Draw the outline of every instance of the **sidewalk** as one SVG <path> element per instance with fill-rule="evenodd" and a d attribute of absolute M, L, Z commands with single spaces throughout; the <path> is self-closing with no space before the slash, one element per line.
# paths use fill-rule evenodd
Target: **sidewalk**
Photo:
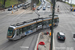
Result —
<path fill-rule="evenodd" d="M 71 12 L 73 13 L 71 14 L 75 16 L 75 12 Z"/>
<path fill-rule="evenodd" d="M 0 10 L 0 13 L 3 12 L 7 11 L 7 9 L 2 9 L 4 10 Z"/>
<path fill-rule="evenodd" d="M 29 9 L 24 10 L 26 9 L 21 9 L 17 11 L 13 12 L 13 15 L 21 14 L 21 12 L 24 12 L 24 14 L 31 13 L 33 13 L 33 11 L 28 8 Z"/>
<path fill-rule="evenodd" d="M 50 38 L 48 33 L 46 36 L 46 32 L 40 32 L 38 37 L 36 45 L 34 50 L 37 50 L 38 47 L 38 50 L 49 50 L 50 48 L 50 42 L 51 38 Z M 38 43 L 43 42 L 45 43 L 45 45 L 41 45 Z M 49 30 L 48 32 L 50 32 Z"/>
<path fill-rule="evenodd" d="M 25 14 L 34 12 L 30 9 L 30 7 L 25 10 L 26 9 L 22 9 L 22 7 L 18 9 L 18 12 L 17 9 L 15 11 L 14 9 L 10 11 L 7 10 L 9 9 L 5 9 L 5 11 L 1 10 L 0 9 L 0 13 L 7 13 L 15 15 L 16 13 L 16 15 L 22 13 L 20 12 L 25 12 Z"/>

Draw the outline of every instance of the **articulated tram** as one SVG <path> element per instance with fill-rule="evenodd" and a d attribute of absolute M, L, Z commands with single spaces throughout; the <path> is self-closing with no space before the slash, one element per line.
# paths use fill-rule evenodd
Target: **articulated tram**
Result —
<path fill-rule="evenodd" d="M 26 3 L 23 5 L 23 9 L 28 9 L 26 8 L 30 7 L 30 3 L 26 2 L 28 3 Z"/>
<path fill-rule="evenodd" d="M 28 35 L 40 29 L 42 29 L 50 27 L 52 21 L 52 17 L 48 17 L 44 18 L 39 18 L 28 21 L 25 21 L 21 23 L 14 24 L 9 27 L 8 28 L 7 36 L 8 40 L 15 40 L 19 39 L 24 36 L 27 35 Z M 59 22 L 59 17 L 57 16 L 54 17 L 54 23 L 53 21 L 54 27 L 56 25 L 57 26 Z"/>

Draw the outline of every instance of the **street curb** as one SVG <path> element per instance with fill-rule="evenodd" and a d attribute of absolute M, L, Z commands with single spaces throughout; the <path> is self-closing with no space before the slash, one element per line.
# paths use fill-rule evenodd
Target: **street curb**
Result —
<path fill-rule="evenodd" d="M 34 50 L 38 49 L 37 48 L 37 46 L 41 33 L 40 31 L 36 44 Z"/>

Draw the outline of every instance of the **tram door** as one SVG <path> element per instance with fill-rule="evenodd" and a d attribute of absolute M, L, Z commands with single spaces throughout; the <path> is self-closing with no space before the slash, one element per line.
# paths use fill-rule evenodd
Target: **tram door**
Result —
<path fill-rule="evenodd" d="M 38 22 L 40 23 L 37 23 L 37 30 L 42 28 L 42 22 Z"/>
<path fill-rule="evenodd" d="M 17 29 L 16 32 L 16 39 L 17 39 L 21 38 L 22 34 L 22 29 Z"/>
<path fill-rule="evenodd" d="M 34 32 L 36 31 L 37 24 L 32 24 L 31 27 L 31 31 Z"/>

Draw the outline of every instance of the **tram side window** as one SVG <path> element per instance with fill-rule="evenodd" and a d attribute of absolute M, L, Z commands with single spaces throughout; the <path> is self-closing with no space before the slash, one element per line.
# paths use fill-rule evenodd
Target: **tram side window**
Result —
<path fill-rule="evenodd" d="M 47 22 L 46 20 L 46 24 L 50 24 L 50 23 L 49 19 Z"/>
<path fill-rule="evenodd" d="M 54 19 L 54 23 L 58 22 L 57 21 L 57 19 Z"/>
<path fill-rule="evenodd" d="M 23 27 L 22 30 L 23 34 L 25 32 Z"/>
<path fill-rule="evenodd" d="M 59 22 L 59 18 L 58 17 L 57 22 Z"/>
<path fill-rule="evenodd" d="M 23 33 L 22 32 L 22 28 L 19 29 L 19 34 Z"/>
<path fill-rule="evenodd" d="M 50 20 L 48 20 L 48 24 L 50 24 Z"/>
<path fill-rule="evenodd" d="M 15 33 L 15 30 L 13 30 L 13 37 Z"/>
<path fill-rule="evenodd" d="M 19 29 L 17 29 L 17 35 L 19 35 Z"/>
<path fill-rule="evenodd" d="M 29 25 L 28 27 L 27 25 L 27 30 L 30 30 L 31 29 L 31 25 Z"/>
<path fill-rule="evenodd" d="M 22 30 L 23 34 L 26 30 L 27 32 L 27 27 L 23 27 Z"/>
<path fill-rule="evenodd" d="M 43 21 L 43 25 L 46 25 L 46 21 Z"/>
<path fill-rule="evenodd" d="M 50 24 L 52 24 L 52 20 L 50 20 Z"/>
<path fill-rule="evenodd" d="M 22 29 L 17 29 L 17 35 L 21 34 L 22 33 Z"/>
<path fill-rule="evenodd" d="M 36 28 L 36 24 L 32 24 L 31 27 L 32 30 Z"/>
<path fill-rule="evenodd" d="M 37 26 L 37 24 L 34 24 L 34 28 L 38 27 Z"/>
<path fill-rule="evenodd" d="M 27 26 L 23 28 L 22 27 L 22 32 L 23 32 L 27 31 L 31 29 L 31 25 L 30 25 L 28 26 Z"/>
<path fill-rule="evenodd" d="M 41 25 L 42 25 L 42 22 L 40 22 L 36 24 Z"/>
<path fill-rule="evenodd" d="M 52 20 L 50 20 L 50 24 L 52 24 Z M 55 23 L 55 19 L 54 18 L 53 23 Z"/>

